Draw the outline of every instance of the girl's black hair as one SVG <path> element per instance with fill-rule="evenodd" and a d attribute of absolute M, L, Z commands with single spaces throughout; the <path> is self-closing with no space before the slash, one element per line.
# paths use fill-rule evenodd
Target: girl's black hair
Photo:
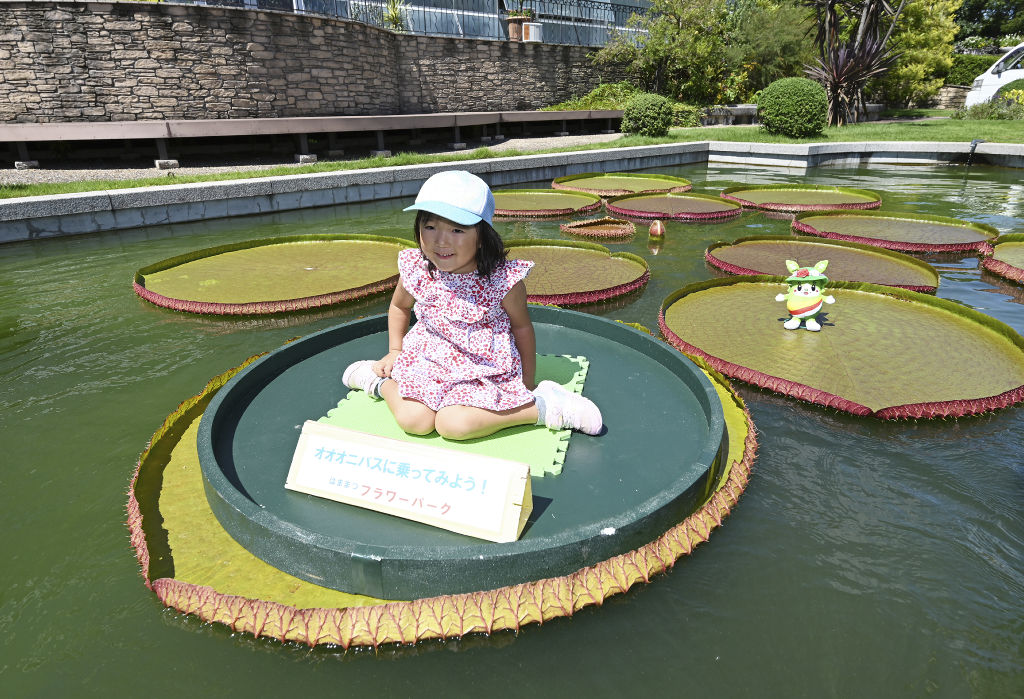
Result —
<path fill-rule="evenodd" d="M 476 274 L 487 279 L 499 264 L 506 261 L 507 253 L 502 239 L 495 229 L 482 219 L 476 226 L 478 231 L 478 241 L 479 245 L 476 257 L 477 267 Z M 420 246 L 420 227 L 429 218 L 444 218 L 430 212 L 419 210 L 414 223 L 414 234 L 417 245 Z M 436 268 L 434 264 L 428 260 L 428 272 L 432 278 Z"/>

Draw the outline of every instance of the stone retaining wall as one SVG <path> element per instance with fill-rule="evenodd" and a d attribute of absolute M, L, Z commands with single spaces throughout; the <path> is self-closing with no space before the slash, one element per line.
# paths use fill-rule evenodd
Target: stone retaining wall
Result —
<path fill-rule="evenodd" d="M 286 13 L 165 3 L 101 2 L 0 2 L 0 122 L 47 122 L 280 117 L 535 109 L 587 92 L 601 82 L 602 73 L 588 62 L 590 50 L 582 47 L 401 35 L 354 22 Z M 604 73 L 605 82 L 622 78 L 613 71 Z"/>

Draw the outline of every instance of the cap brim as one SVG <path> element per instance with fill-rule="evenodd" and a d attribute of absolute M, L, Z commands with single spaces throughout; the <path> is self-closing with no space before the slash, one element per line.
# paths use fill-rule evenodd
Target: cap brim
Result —
<path fill-rule="evenodd" d="M 444 202 L 425 201 L 427 202 L 418 202 L 404 209 L 404 211 L 420 210 L 428 212 L 449 220 L 457 224 L 465 226 L 474 225 L 485 219 L 479 215 L 451 205 Z"/>

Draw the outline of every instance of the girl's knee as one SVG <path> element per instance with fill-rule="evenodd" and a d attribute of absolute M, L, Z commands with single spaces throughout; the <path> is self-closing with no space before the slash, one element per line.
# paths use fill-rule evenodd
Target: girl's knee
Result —
<path fill-rule="evenodd" d="M 399 414 L 395 414 L 395 418 L 396 422 L 401 429 L 408 434 L 423 436 L 432 433 L 435 429 L 435 424 L 434 413 L 428 410 L 424 411 L 415 410 L 417 411 L 403 411 Z"/>
<path fill-rule="evenodd" d="M 440 436 L 449 440 L 460 441 L 473 438 L 479 430 L 479 425 L 472 418 L 470 411 L 462 410 L 462 406 L 448 406 L 437 413 L 434 426 Z"/>

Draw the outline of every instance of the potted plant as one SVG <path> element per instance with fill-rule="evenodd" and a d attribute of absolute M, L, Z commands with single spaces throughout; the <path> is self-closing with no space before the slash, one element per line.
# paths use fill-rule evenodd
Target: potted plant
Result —
<path fill-rule="evenodd" d="M 532 20 L 535 12 L 531 9 L 523 7 L 525 0 L 517 0 L 516 8 L 507 11 L 507 17 L 509 36 L 509 40 L 518 42 L 522 40 L 522 27 L 523 23 Z"/>

